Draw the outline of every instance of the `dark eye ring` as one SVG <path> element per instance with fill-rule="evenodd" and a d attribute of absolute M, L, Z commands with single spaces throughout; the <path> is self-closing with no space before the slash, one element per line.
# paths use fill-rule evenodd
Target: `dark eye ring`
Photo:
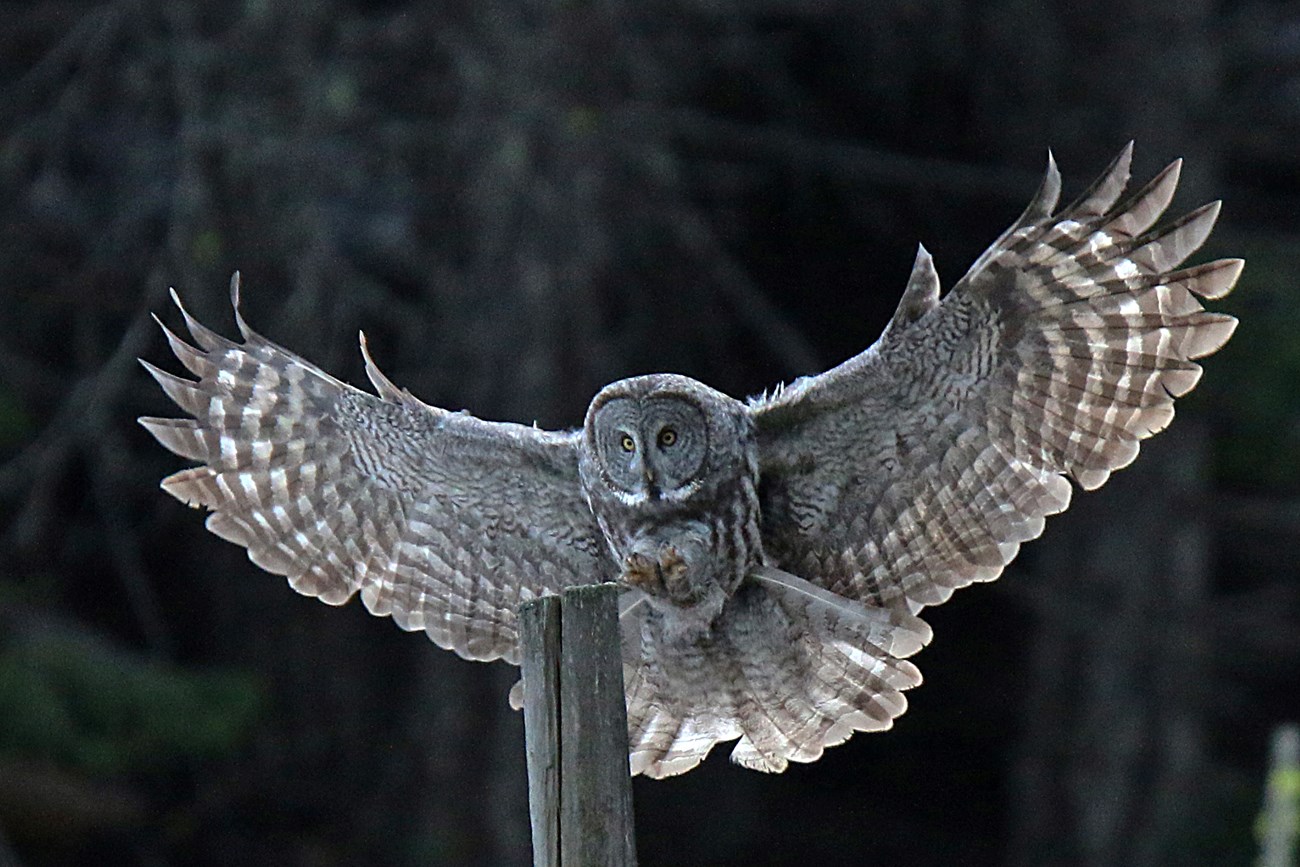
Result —
<path fill-rule="evenodd" d="M 623 434 L 620 440 L 620 445 L 623 451 L 630 453 L 635 451 L 635 442 L 629 434 Z"/>
<path fill-rule="evenodd" d="M 659 432 L 658 439 L 660 447 L 671 447 L 677 442 L 678 436 L 677 432 L 672 428 L 666 427 Z"/>

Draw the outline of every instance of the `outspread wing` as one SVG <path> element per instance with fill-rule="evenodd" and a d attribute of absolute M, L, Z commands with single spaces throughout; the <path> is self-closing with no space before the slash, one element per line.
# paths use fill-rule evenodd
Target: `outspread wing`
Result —
<path fill-rule="evenodd" d="M 362 340 L 368 373 L 380 396 L 356 390 L 250 330 L 238 313 L 237 280 L 232 294 L 243 343 L 233 342 L 205 328 L 179 306 L 197 349 L 162 326 L 177 358 L 199 381 L 176 377 L 141 361 L 166 392 L 192 419 L 144 418 L 139 420 L 167 449 L 202 464 L 164 479 L 162 488 L 185 503 L 211 509 L 206 525 L 214 534 L 247 548 L 250 560 L 270 572 L 286 576 L 295 590 L 338 606 L 358 592 L 372 614 L 392 616 L 401 629 L 424 630 L 435 643 L 466 658 L 518 660 L 515 609 L 521 601 L 571 585 L 612 578 L 615 568 L 578 485 L 576 435 L 551 433 L 519 425 L 489 422 L 429 406 L 391 384 L 375 367 Z"/>
<path fill-rule="evenodd" d="M 782 567 L 840 594 L 893 608 L 905 601 L 913 611 L 945 601 L 956 588 L 996 578 L 1024 542 L 1041 534 L 1046 516 L 1066 509 L 1072 490 L 1067 478 L 1093 490 L 1137 455 L 1140 441 L 1162 430 L 1174 416 L 1173 399 L 1193 389 L 1202 371 L 1192 360 L 1215 352 L 1229 339 L 1237 323 L 1232 317 L 1204 311 L 1197 298 L 1220 299 L 1232 289 L 1244 263 L 1230 258 L 1180 270 L 1179 265 L 1205 241 L 1219 212 L 1217 201 L 1151 232 L 1173 196 L 1181 163 L 1176 162 L 1118 205 L 1130 173 L 1131 144 L 1079 200 L 1053 216 L 1061 185 L 1054 163 L 1026 212 L 980 258 L 940 303 L 937 277 L 923 248 L 897 313 L 875 346 L 822 375 L 806 378 L 753 405 L 759 430 L 765 552 Z"/>

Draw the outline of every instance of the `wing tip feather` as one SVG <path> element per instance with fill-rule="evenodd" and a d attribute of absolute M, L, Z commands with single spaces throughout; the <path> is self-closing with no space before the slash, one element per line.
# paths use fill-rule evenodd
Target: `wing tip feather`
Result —
<path fill-rule="evenodd" d="M 241 312 L 241 289 L 242 283 L 240 271 L 235 270 L 231 277 L 229 287 L 229 296 L 235 322 L 238 330 L 246 343 L 254 343 L 260 341 L 260 336 L 248 325 Z"/>
<path fill-rule="evenodd" d="M 1062 185 L 1062 178 L 1053 151 L 1049 148 L 1047 152 L 1047 164 L 1044 175 L 1023 214 L 1017 221 L 1017 225 L 1022 225 L 1050 216 L 1058 204 Z"/>
<path fill-rule="evenodd" d="M 1245 260 L 1241 258 L 1226 258 L 1209 264 L 1202 276 L 1202 280 L 1197 282 L 1195 290 L 1201 297 L 1211 300 L 1219 300 L 1230 294 L 1235 287 L 1245 267 Z M 1216 279 L 1205 281 L 1204 276 L 1210 276 Z"/>
<path fill-rule="evenodd" d="M 1190 348 L 1187 355 L 1188 359 L 1198 359 L 1206 357 L 1220 350 L 1233 336 L 1239 324 L 1239 320 L 1232 315 L 1215 312 L 1205 312 L 1198 314 L 1191 333 L 1197 340 Z"/>
<path fill-rule="evenodd" d="M 369 349 L 367 337 L 363 331 L 359 331 L 359 344 L 367 376 L 381 398 L 400 403 L 405 401 L 405 393 L 390 380 L 380 369 L 374 361 Z"/>
<path fill-rule="evenodd" d="M 923 244 L 918 244 L 916 255 L 906 286 L 898 305 L 884 333 L 894 333 L 917 321 L 940 304 L 941 284 L 931 255 Z"/>

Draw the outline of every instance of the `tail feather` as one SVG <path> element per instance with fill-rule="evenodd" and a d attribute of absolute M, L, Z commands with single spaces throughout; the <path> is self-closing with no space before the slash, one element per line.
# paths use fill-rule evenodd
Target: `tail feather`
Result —
<path fill-rule="evenodd" d="M 731 758 L 746 767 L 772 772 L 783 770 L 791 762 L 811 762 L 855 732 L 885 729 L 907 708 L 902 691 L 920 683 L 919 670 L 884 647 L 911 654 L 929 640 L 929 627 L 909 613 L 879 609 L 835 599 L 820 587 L 806 593 L 802 580 L 767 568 L 763 577 L 743 585 L 705 636 L 668 636 L 652 607 L 637 613 L 640 629 L 625 635 L 625 679 L 629 718 L 630 763 L 633 772 L 659 777 L 681 773 L 697 765 L 717 743 L 739 738 Z"/>

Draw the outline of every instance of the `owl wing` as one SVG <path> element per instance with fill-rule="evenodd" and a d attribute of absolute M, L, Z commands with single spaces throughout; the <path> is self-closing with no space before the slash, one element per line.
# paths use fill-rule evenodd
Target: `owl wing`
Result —
<path fill-rule="evenodd" d="M 1173 196 L 1181 163 L 1173 163 L 1143 188 L 1118 204 L 1128 179 L 1131 143 L 1080 200 L 1054 215 L 1061 182 L 1053 162 L 1027 210 L 977 261 L 941 302 L 937 275 L 923 247 L 897 312 L 876 344 L 837 367 L 751 403 L 759 430 L 764 550 L 782 567 L 842 595 L 889 607 L 906 602 L 912 610 L 943 602 L 959 587 L 996 578 L 1023 542 L 1039 536 L 1046 516 L 1067 508 L 1072 479 L 1085 489 L 1096 488 L 1137 456 L 1140 441 L 1162 430 L 1174 416 L 1173 399 L 1192 390 L 1202 371 L 1190 360 L 1213 353 L 1230 338 L 1237 320 L 1204 310 L 1196 298 L 1220 299 L 1232 289 L 1244 262 L 1231 258 L 1179 270 L 1180 264 L 1205 241 L 1219 212 L 1217 201 L 1152 231 Z"/>
<path fill-rule="evenodd" d="M 390 615 L 403 630 L 424 630 L 435 643 L 469 659 L 518 661 L 515 610 L 520 602 L 567 586 L 612 578 L 614 569 L 602 536 L 579 488 L 576 434 L 557 434 L 515 424 L 495 423 L 429 406 L 389 382 L 371 361 L 362 337 L 367 372 L 379 396 L 351 387 L 252 331 L 239 314 L 237 280 L 232 295 L 243 344 L 225 339 L 193 320 L 172 293 L 198 349 L 163 327 L 173 352 L 198 381 L 176 377 L 142 361 L 164 390 L 192 419 L 142 418 L 139 422 L 169 450 L 202 464 L 167 477 L 161 487 L 185 503 L 211 509 L 206 525 L 214 534 L 247 548 L 250 560 L 271 573 L 285 575 L 295 590 L 338 606 L 358 592 L 371 614 Z"/>

